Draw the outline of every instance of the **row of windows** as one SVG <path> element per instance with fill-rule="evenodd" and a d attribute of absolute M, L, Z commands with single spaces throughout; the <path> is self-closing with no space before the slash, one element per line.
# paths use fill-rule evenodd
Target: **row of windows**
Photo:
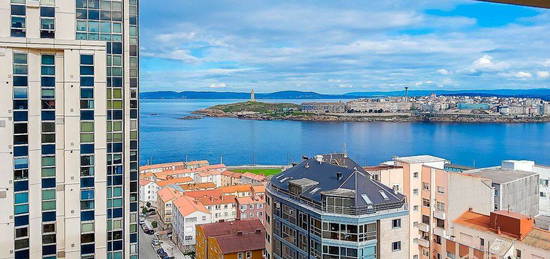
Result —
<path fill-rule="evenodd" d="M 93 103 L 94 93 L 94 55 L 80 55 L 80 118 L 81 122 L 80 137 L 81 142 L 80 147 L 80 165 L 81 211 L 81 221 L 93 224 L 95 219 L 94 214 L 95 204 L 94 200 L 95 196 L 95 182 L 94 173 L 95 159 L 94 155 L 95 151 L 94 138 L 94 107 Z M 83 225 L 81 225 L 81 254 L 85 255 L 95 253 L 95 236 L 94 229 L 83 229 Z"/>
<path fill-rule="evenodd" d="M 28 82 L 28 66 L 27 55 L 23 53 L 13 53 L 13 62 L 14 86 L 18 86 L 14 91 L 14 96 L 21 97 L 13 100 L 14 109 L 14 126 L 15 132 L 13 140 L 14 146 L 14 150 L 13 154 L 14 158 L 14 184 L 13 188 L 14 192 L 15 236 L 14 235 L 15 258 L 23 258 L 28 254 L 29 242 L 28 233 L 29 215 L 28 170 L 28 113 L 25 111 L 16 111 L 22 109 L 27 109 L 27 96 L 15 92 L 27 92 Z M 13 15 L 18 15 L 25 10 L 25 6 L 12 5 L 12 20 L 21 18 Z"/>

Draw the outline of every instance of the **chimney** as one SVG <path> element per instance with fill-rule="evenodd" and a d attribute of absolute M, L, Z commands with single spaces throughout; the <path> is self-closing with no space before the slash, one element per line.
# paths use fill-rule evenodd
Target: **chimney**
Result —
<path fill-rule="evenodd" d="M 323 162 L 323 156 L 321 155 L 316 155 L 315 158 L 319 163 Z"/>
<path fill-rule="evenodd" d="M 342 173 L 341 172 L 337 172 L 336 175 L 337 180 L 340 181 L 342 178 Z"/>

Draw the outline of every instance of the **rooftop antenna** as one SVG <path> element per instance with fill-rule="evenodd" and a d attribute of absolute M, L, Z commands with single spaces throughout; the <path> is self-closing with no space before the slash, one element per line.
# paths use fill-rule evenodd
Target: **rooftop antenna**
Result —
<path fill-rule="evenodd" d="M 188 160 L 188 155 L 186 153 L 185 157 L 185 161 L 187 164 Z"/>
<path fill-rule="evenodd" d="M 407 86 L 404 87 L 405 91 L 405 101 L 408 102 L 408 91 L 409 87 Z"/>
<path fill-rule="evenodd" d="M 223 155 L 220 155 L 220 164 L 223 164 Z"/>

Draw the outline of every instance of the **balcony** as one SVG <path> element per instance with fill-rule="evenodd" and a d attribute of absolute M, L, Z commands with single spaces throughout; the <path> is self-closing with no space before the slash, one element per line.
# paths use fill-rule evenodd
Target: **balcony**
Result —
<path fill-rule="evenodd" d="M 444 211 L 440 211 L 436 210 L 433 213 L 433 215 L 434 217 L 439 219 L 444 220 L 446 219 L 446 216 Z"/>
<path fill-rule="evenodd" d="M 436 227 L 433 230 L 433 234 L 437 235 L 444 238 L 445 236 L 446 238 L 446 233 L 444 228 Z"/>
<path fill-rule="evenodd" d="M 430 230 L 430 226 L 427 224 L 426 224 L 419 222 L 415 222 L 414 225 L 414 227 L 416 227 L 420 230 L 424 232 L 429 232 Z"/>
<path fill-rule="evenodd" d="M 418 244 L 418 245 L 428 248 L 430 247 L 430 244 L 428 240 L 423 239 L 419 238 L 415 238 L 414 241 L 414 243 Z"/>

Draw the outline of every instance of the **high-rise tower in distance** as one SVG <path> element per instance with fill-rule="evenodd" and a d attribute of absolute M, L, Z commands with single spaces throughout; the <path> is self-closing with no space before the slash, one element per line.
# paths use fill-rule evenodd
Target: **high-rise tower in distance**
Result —
<path fill-rule="evenodd" d="M 0 258 L 102 258 L 115 259 L 138 258 L 138 99 L 139 95 L 138 34 L 138 0 L 1 0 L 0 5 L 0 173 L 0 234 Z"/>

